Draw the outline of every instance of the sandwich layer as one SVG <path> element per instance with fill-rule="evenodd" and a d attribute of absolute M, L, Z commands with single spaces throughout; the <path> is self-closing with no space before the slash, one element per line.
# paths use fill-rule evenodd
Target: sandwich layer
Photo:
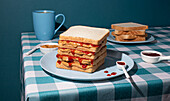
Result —
<path fill-rule="evenodd" d="M 102 47 L 106 45 L 107 41 L 108 40 L 104 39 L 101 44 L 97 45 L 95 45 L 95 46 L 91 44 L 83 43 L 72 41 L 63 40 L 59 40 L 59 46 L 57 47 L 62 48 L 67 48 L 80 50 L 92 52 L 98 52 Z"/>
<path fill-rule="evenodd" d="M 103 46 L 98 52 L 94 52 L 84 51 L 74 49 L 64 48 L 59 48 L 58 50 L 58 54 L 62 55 L 66 55 L 78 57 L 83 58 L 91 59 L 95 59 L 105 52 L 107 47 L 105 46 Z"/>
<path fill-rule="evenodd" d="M 113 32 L 117 35 L 129 34 L 136 35 L 145 35 L 145 30 L 134 30 L 126 31 L 120 30 L 116 30 Z"/>
<path fill-rule="evenodd" d="M 134 41 L 145 41 L 146 39 L 146 37 L 140 36 L 136 36 L 136 38 L 134 39 L 124 39 L 120 36 L 116 36 L 115 39 L 117 41 L 129 42 Z"/>
<path fill-rule="evenodd" d="M 148 26 L 147 25 L 137 24 L 139 23 L 127 22 L 129 23 L 124 23 L 112 24 L 111 27 L 112 29 L 119 30 L 129 31 L 130 30 L 144 30 L 148 29 Z"/>
<path fill-rule="evenodd" d="M 62 64 L 66 66 L 72 67 L 73 66 L 77 66 L 77 67 L 85 69 L 85 68 L 88 69 L 86 68 L 91 68 L 99 63 L 99 61 L 100 61 L 107 56 L 107 53 L 106 52 L 104 53 L 96 59 L 95 60 L 91 59 L 80 58 L 76 57 L 69 56 L 63 55 L 65 56 L 61 55 L 57 55 L 57 59 L 58 57 L 57 62 L 60 64 Z"/>
<path fill-rule="evenodd" d="M 90 43 L 96 45 L 97 45 L 101 44 L 103 40 L 107 38 L 108 35 L 109 37 L 109 30 L 104 28 L 86 27 L 88 26 L 73 26 L 71 27 L 66 31 L 64 33 L 60 34 L 60 40 L 70 40 L 79 42 Z"/>
<path fill-rule="evenodd" d="M 68 67 L 70 66 L 64 66 L 66 65 L 56 63 L 56 67 L 64 69 L 72 70 L 84 72 L 91 73 L 93 72 L 98 68 L 104 63 L 104 59 L 102 59 L 99 63 L 91 68 L 85 69 L 80 68 L 76 66 Z"/>
<path fill-rule="evenodd" d="M 147 36 L 146 32 L 144 35 L 138 35 L 130 34 L 126 34 L 116 35 L 115 32 L 112 32 L 112 35 L 116 37 L 119 37 L 119 39 L 128 40 L 130 40 L 142 37 L 143 39 L 143 37 L 147 37 Z"/>

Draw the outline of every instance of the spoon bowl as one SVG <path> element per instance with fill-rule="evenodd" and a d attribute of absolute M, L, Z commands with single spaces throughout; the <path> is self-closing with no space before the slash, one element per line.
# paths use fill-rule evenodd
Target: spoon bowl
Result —
<path fill-rule="evenodd" d="M 116 65 L 119 70 L 123 70 L 124 73 L 127 79 L 128 78 L 129 80 L 130 77 L 125 68 L 126 67 L 126 63 L 123 61 L 118 61 L 117 60 Z"/>

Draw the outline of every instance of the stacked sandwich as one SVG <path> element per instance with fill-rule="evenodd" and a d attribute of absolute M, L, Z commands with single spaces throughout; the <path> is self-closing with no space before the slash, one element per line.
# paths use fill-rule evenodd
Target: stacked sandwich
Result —
<path fill-rule="evenodd" d="M 115 40 L 118 41 L 122 41 L 126 42 L 127 40 L 127 42 L 132 41 L 145 41 L 147 36 L 147 34 L 145 32 L 146 29 L 148 29 L 148 26 L 146 25 L 144 25 L 136 23 L 129 22 L 127 23 L 123 23 L 113 24 L 112 23 L 111 28 L 116 30 L 113 32 L 112 31 L 112 35 L 115 36 Z"/>
<path fill-rule="evenodd" d="M 66 69 L 79 71 L 84 72 L 90 72 L 88 73 L 94 72 L 97 68 L 103 64 L 106 56 L 107 55 L 106 50 L 106 45 L 107 39 L 106 39 L 109 34 L 109 30 L 107 29 L 102 28 L 98 28 L 83 26 L 72 26 L 66 31 L 60 35 L 59 42 L 57 58 L 56 67 Z"/>

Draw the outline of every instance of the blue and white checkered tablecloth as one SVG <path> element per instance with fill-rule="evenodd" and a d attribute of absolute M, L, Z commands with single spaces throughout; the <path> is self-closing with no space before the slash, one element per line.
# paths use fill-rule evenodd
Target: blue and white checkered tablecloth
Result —
<path fill-rule="evenodd" d="M 39 62 L 43 55 L 39 50 L 35 51 L 32 55 L 26 57 L 25 53 L 41 42 L 36 39 L 35 33 L 22 33 L 21 38 L 22 42 L 23 62 L 24 77 L 25 91 L 25 100 L 34 101 L 40 101 L 38 100 L 45 101 L 101 101 L 114 100 L 121 101 L 119 100 L 143 101 L 147 100 L 152 101 L 170 101 L 170 61 L 163 61 L 159 63 L 154 64 L 150 64 L 146 63 L 141 59 L 140 54 L 142 50 L 150 49 L 161 52 L 165 55 L 170 55 L 170 27 L 153 27 L 146 31 L 151 34 L 155 37 L 156 41 L 151 43 L 139 44 L 116 44 L 111 42 L 107 42 L 107 48 L 128 53 L 131 58 L 135 61 L 136 67 L 130 71 L 131 79 L 126 79 L 124 75 L 112 79 L 100 81 L 91 81 L 87 82 L 77 81 L 72 81 L 56 77 L 51 76 L 42 69 Z M 57 42 L 59 38 L 55 38 L 57 39 L 52 40 L 53 42 Z"/>

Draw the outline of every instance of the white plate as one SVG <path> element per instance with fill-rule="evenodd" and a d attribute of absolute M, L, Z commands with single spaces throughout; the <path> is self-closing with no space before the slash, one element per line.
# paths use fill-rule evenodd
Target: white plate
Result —
<path fill-rule="evenodd" d="M 110 35 L 107 37 L 107 40 L 111 42 L 123 44 L 130 44 L 143 43 L 148 43 L 154 41 L 156 39 L 150 34 L 148 34 L 147 38 L 146 36 L 146 41 L 138 41 L 128 42 L 116 41 L 114 36 L 112 34 L 111 36 L 111 32 L 110 31 Z"/>
<path fill-rule="evenodd" d="M 124 74 L 123 71 L 119 70 L 116 66 L 116 61 L 125 61 L 128 66 L 127 67 L 127 71 L 129 71 L 133 68 L 134 64 L 134 62 L 130 57 L 123 53 L 118 52 L 111 50 L 107 50 L 107 57 L 105 59 L 105 63 L 101 66 L 93 73 L 88 73 L 76 71 L 63 69 L 57 68 L 56 65 L 57 57 L 56 59 L 57 51 L 55 51 L 48 53 L 41 58 L 40 63 L 41 67 L 46 71 L 54 75 L 64 78 L 74 80 L 81 80 L 85 81 L 100 80 L 107 79 L 116 77 L 120 75 Z M 114 72 L 118 73 L 116 75 L 108 76 L 106 75 L 111 73 L 113 72 Z M 107 70 L 110 73 L 105 73 L 103 72 Z"/>

